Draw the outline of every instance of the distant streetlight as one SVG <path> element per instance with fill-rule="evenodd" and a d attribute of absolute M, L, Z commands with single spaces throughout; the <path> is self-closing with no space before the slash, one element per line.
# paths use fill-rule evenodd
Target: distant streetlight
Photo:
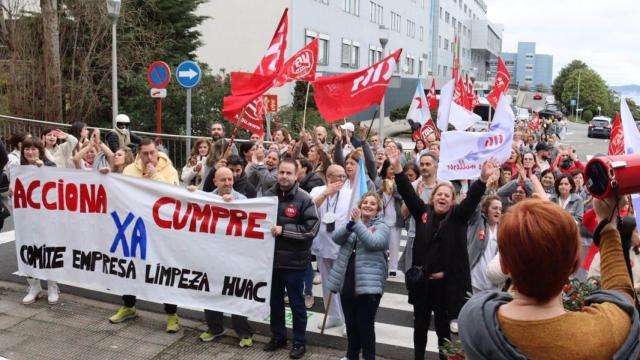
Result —
<path fill-rule="evenodd" d="M 386 45 L 388 44 L 390 34 L 390 30 L 383 25 L 379 25 L 379 32 L 380 36 L 379 41 L 381 45 L 382 49 L 382 56 L 384 58 Z M 385 97 L 383 97 L 380 104 L 379 119 L 378 134 L 381 144 L 385 143 L 384 142 L 383 126 L 383 122 L 385 115 L 385 106 L 384 108 Z"/>
<path fill-rule="evenodd" d="M 112 126 L 116 128 L 115 120 L 118 114 L 118 103 L 117 80 L 117 43 L 116 32 L 117 22 L 120 12 L 121 4 L 121 0 L 106 0 L 108 16 L 111 18 L 112 22 Z"/>

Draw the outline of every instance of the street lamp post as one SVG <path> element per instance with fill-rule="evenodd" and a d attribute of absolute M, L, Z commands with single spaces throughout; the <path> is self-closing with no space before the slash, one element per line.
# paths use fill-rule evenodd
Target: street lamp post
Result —
<path fill-rule="evenodd" d="M 579 120 L 578 115 L 579 115 L 577 110 L 579 109 L 580 90 L 581 71 L 579 69 L 578 71 L 578 80 L 577 91 L 576 110 L 576 118 L 577 122 Z"/>
<path fill-rule="evenodd" d="M 117 40 L 116 35 L 117 33 L 116 28 L 121 6 L 121 0 L 106 0 L 108 14 L 112 21 L 112 126 L 116 128 L 115 120 L 118 114 L 118 102 L 117 79 Z"/>
<path fill-rule="evenodd" d="M 385 105 L 384 107 L 385 99 L 384 94 L 380 104 L 378 132 L 379 139 L 381 144 L 384 144 L 384 140 L 383 125 L 385 114 Z M 386 56 L 385 55 L 385 49 L 387 44 L 389 40 L 389 33 L 390 35 L 389 29 L 384 26 L 385 25 L 380 25 L 379 29 L 380 31 L 380 36 L 379 41 L 381 45 L 382 49 L 382 57 Z"/>

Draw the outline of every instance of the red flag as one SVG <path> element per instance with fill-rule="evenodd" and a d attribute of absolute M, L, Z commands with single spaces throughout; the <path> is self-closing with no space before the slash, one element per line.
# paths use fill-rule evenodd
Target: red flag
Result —
<path fill-rule="evenodd" d="M 453 99 L 452 101 L 468 110 L 472 110 L 471 104 L 467 95 L 466 87 L 463 82 L 462 77 L 458 77 L 457 81 L 455 82 L 455 86 L 454 90 Z"/>
<path fill-rule="evenodd" d="M 265 55 L 263 57 L 253 74 L 245 73 L 232 73 L 231 91 L 233 95 L 244 95 L 252 93 L 257 89 L 262 87 L 267 83 L 272 83 L 274 79 L 282 70 L 285 60 L 285 56 L 287 44 L 288 28 L 288 9 L 285 9 Z"/>
<path fill-rule="evenodd" d="M 533 131 L 537 131 L 539 129 L 540 125 L 540 120 L 539 115 L 536 111 L 535 116 L 535 117 L 529 121 L 528 125 L 529 129 Z"/>
<path fill-rule="evenodd" d="M 400 49 L 362 71 L 327 77 L 320 78 L 314 82 L 314 93 L 315 101 L 319 111 L 327 122 L 333 122 L 368 108 L 374 104 L 380 103 L 385 93 L 392 76 L 396 68 L 402 49 Z"/>
<path fill-rule="evenodd" d="M 499 57 L 497 73 L 495 82 L 493 88 L 490 93 L 486 98 L 487 100 L 494 109 L 496 108 L 500 95 L 506 91 L 509 85 L 510 81 L 510 75 L 501 57 Z"/>
<path fill-rule="evenodd" d="M 276 87 L 281 86 L 288 82 L 296 80 L 311 81 L 315 81 L 318 56 L 318 46 L 319 40 L 316 38 L 303 48 L 287 60 L 278 76 L 274 81 L 274 86 Z"/>
<path fill-rule="evenodd" d="M 608 155 L 625 155 L 624 139 L 624 135 L 621 123 L 621 119 L 619 114 L 617 111 L 615 117 L 613 124 L 612 130 L 611 130 L 609 146 L 608 151 Z"/>
<path fill-rule="evenodd" d="M 422 139 L 425 143 L 428 143 L 427 138 L 430 134 L 437 134 L 436 126 L 431 118 L 430 118 L 425 121 L 425 122 L 420 129 L 418 129 L 412 133 L 412 139 L 414 142 L 418 139 Z"/>
<path fill-rule="evenodd" d="M 467 75 L 466 78 L 467 95 L 470 106 L 469 110 L 473 110 L 479 103 L 478 95 L 474 92 L 474 85 Z"/>
<path fill-rule="evenodd" d="M 241 107 L 239 113 L 228 114 L 223 111 L 223 115 L 232 123 L 237 123 L 238 126 L 243 128 L 256 135 L 260 136 L 264 135 L 263 118 L 267 111 L 267 108 L 263 96 L 258 96 Z M 231 106 L 235 106 L 236 101 L 240 101 L 244 102 L 248 96 L 229 96 L 224 98 L 224 107 Z M 244 112 L 241 111 L 244 107 Z"/>
<path fill-rule="evenodd" d="M 427 99 L 429 104 L 429 108 L 430 110 L 434 110 L 438 108 L 438 102 L 436 92 L 436 88 L 435 79 L 432 79 L 432 82 L 431 87 L 427 95 Z"/>

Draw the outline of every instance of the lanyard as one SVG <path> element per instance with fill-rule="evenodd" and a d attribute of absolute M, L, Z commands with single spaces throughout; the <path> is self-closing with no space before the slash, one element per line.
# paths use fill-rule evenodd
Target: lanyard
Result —
<path fill-rule="evenodd" d="M 339 199 L 340 192 L 339 190 L 336 194 L 336 198 L 333 207 L 333 212 L 335 215 L 335 212 L 337 208 L 337 204 Z M 328 213 L 330 205 L 330 200 L 331 199 L 327 198 L 326 203 L 326 210 Z"/>

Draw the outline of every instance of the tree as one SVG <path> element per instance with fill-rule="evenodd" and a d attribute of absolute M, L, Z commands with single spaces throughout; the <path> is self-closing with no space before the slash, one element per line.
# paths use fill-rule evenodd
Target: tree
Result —
<path fill-rule="evenodd" d="M 57 0 L 41 0 L 40 5 L 42 13 L 42 24 L 43 28 L 42 33 L 43 71 L 45 79 L 44 84 L 44 104 L 45 102 L 44 120 L 53 121 L 62 121 L 62 81 L 60 51 L 58 13 L 58 4 Z"/>
<path fill-rule="evenodd" d="M 558 75 L 554 80 L 552 86 L 552 92 L 555 97 L 556 101 L 561 101 L 564 89 L 564 85 L 567 79 L 572 72 L 577 69 L 584 69 L 588 68 L 587 64 L 579 60 L 574 60 L 561 69 Z M 563 101 L 566 106 L 570 106 L 568 101 Z"/>
<path fill-rule="evenodd" d="M 601 106 L 603 114 L 612 114 L 612 105 L 607 85 L 597 72 L 589 68 L 584 68 L 575 70 L 569 75 L 563 86 L 563 92 L 560 99 L 564 103 L 569 103 L 569 99 L 576 99 L 578 90 L 578 78 L 580 78 L 580 89 L 579 106 L 584 109 L 589 109 L 593 113 L 598 111 L 598 106 Z"/>

